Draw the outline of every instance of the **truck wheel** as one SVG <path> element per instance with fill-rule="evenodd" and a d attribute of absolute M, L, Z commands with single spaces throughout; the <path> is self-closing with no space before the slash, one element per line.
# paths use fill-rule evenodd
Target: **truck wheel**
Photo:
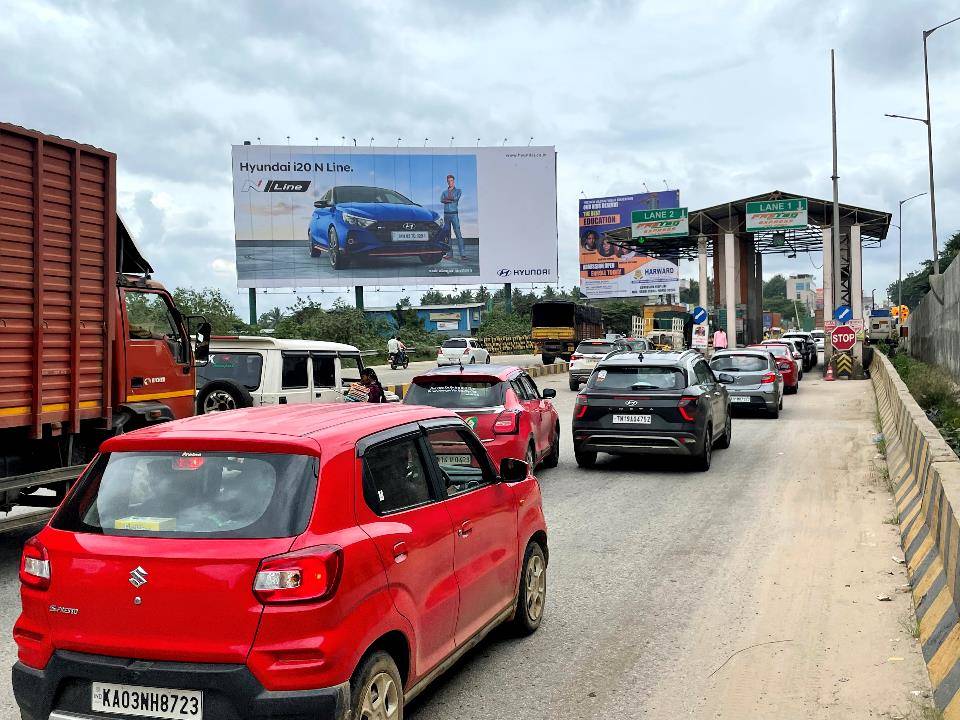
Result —
<path fill-rule="evenodd" d="M 551 354 L 544 353 L 541 355 L 542 365 L 551 365 L 555 363 L 556 357 Z"/>
<path fill-rule="evenodd" d="M 219 380 L 208 383 L 200 390 L 197 400 L 197 414 L 206 414 L 248 407 L 252 406 L 253 402 L 249 391 L 244 387 L 233 382 L 225 380 Z"/>

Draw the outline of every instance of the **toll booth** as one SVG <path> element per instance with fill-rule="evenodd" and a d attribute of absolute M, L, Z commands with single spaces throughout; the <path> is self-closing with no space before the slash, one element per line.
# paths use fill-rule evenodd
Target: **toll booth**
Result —
<path fill-rule="evenodd" d="M 681 237 L 647 238 L 640 244 L 630 237 L 631 227 L 621 228 L 608 234 L 607 239 L 653 256 L 697 260 L 699 265 L 700 305 L 719 313 L 723 327 L 731 340 L 736 336 L 738 345 L 759 342 L 763 339 L 763 313 L 762 300 L 764 256 L 778 254 L 793 258 L 823 251 L 823 319 L 830 321 L 837 307 L 850 306 L 854 318 L 863 318 L 861 267 L 861 251 L 880 245 L 887 235 L 891 220 L 890 213 L 843 203 L 839 204 L 839 233 L 833 237 L 833 201 L 775 190 L 688 212 L 688 235 Z M 854 355 L 862 367 L 862 342 L 858 342 Z M 712 265 L 713 283 L 708 282 L 708 268 Z"/>

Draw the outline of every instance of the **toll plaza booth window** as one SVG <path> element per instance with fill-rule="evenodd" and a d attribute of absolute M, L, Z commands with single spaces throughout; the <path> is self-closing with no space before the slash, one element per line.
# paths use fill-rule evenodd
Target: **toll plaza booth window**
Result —
<path fill-rule="evenodd" d="M 153 292 L 141 292 L 127 289 L 123 294 L 128 328 L 128 338 L 133 341 L 145 341 L 164 342 L 176 363 L 186 363 L 186 346 L 172 311 L 164 296 Z"/>
<path fill-rule="evenodd" d="M 198 386 L 217 380 L 230 380 L 242 386 L 251 391 L 257 390 L 261 382 L 263 359 L 259 353 L 245 352 L 211 353 L 208 364 L 197 367 L 197 374 L 199 379 Z"/>

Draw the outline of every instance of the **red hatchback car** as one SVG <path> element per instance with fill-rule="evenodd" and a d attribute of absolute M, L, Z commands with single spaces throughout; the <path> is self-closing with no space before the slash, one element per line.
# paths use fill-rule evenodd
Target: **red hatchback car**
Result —
<path fill-rule="evenodd" d="M 538 483 L 524 462 L 510 459 L 495 467 L 478 439 L 455 413 L 422 406 L 327 405 L 262 407 L 201 416 L 149 428 L 107 440 L 45 529 L 25 544 L 20 570 L 22 611 L 14 629 L 19 661 L 13 668 L 14 691 L 24 719 L 145 717 L 181 720 L 257 719 L 402 718 L 404 705 L 498 624 L 510 621 L 521 635 L 535 631 L 542 620 L 546 590 L 547 538 Z"/>
<path fill-rule="evenodd" d="M 404 398 L 404 404 L 423 405 L 454 410 L 474 430 L 495 462 L 508 458 L 525 459 L 532 469 L 541 466 L 549 469 L 558 465 L 560 434 L 559 417 L 551 400 L 557 393 L 551 387 L 540 391 L 531 377 L 520 367 L 503 365 L 437 368 L 414 378 Z"/>
<path fill-rule="evenodd" d="M 797 365 L 794 359 L 794 348 L 786 343 L 766 342 L 762 344 L 747 345 L 751 349 L 766 350 L 774 356 L 779 371 L 783 377 L 784 387 L 784 394 L 796 394 L 799 389 L 799 377 Z"/>

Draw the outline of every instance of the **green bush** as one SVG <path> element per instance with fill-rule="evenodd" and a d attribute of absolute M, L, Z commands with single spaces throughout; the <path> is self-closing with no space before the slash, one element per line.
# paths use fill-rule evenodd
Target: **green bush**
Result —
<path fill-rule="evenodd" d="M 905 382 L 912 395 L 924 409 L 938 408 L 942 411 L 951 405 L 956 405 L 956 391 L 952 377 L 945 371 L 935 366 L 926 365 L 919 367 L 915 365 L 910 370 L 909 375 Z"/>
<path fill-rule="evenodd" d="M 504 337 L 529 336 L 531 331 L 531 325 L 528 317 L 523 317 L 516 313 L 508 314 L 501 308 L 496 308 L 486 314 L 478 330 L 478 336 L 483 337 Z"/>

